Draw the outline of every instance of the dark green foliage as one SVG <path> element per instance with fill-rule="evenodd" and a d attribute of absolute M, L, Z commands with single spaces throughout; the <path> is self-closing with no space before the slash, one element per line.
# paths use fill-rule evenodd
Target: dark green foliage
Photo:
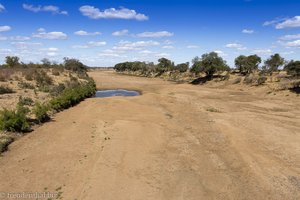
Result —
<path fill-rule="evenodd" d="M 28 131 L 30 127 L 28 122 L 27 121 L 27 115 L 29 111 L 28 109 L 21 105 L 18 105 L 16 110 L 9 110 L 5 109 L 1 111 L 0 112 L 0 130 L 16 132 L 24 132 Z"/>
<path fill-rule="evenodd" d="M 261 62 L 261 58 L 259 56 L 255 55 L 245 56 L 241 55 L 235 59 L 235 64 L 236 68 L 241 72 L 239 73 L 245 74 L 243 75 L 249 74 L 258 69 L 258 67 Z"/>
<path fill-rule="evenodd" d="M 12 68 L 15 67 L 16 67 L 20 65 L 20 64 L 19 60 L 20 61 L 19 57 L 15 56 L 6 56 L 5 61 L 7 66 Z"/>
<path fill-rule="evenodd" d="M 0 94 L 5 94 L 14 93 L 14 91 L 10 88 L 7 86 L 0 86 Z"/>
<path fill-rule="evenodd" d="M 35 116 L 38 122 L 41 123 L 42 123 L 49 120 L 50 118 L 47 112 L 49 111 L 49 107 L 47 105 L 39 103 L 40 102 L 36 102 L 34 107 L 32 111 L 32 112 Z"/>
<path fill-rule="evenodd" d="M 181 73 L 182 73 L 186 72 L 189 68 L 189 63 L 188 62 L 186 63 L 179 64 L 175 66 L 174 70 L 179 71 Z"/>
<path fill-rule="evenodd" d="M 300 76 L 300 61 L 293 61 L 293 60 L 289 62 L 284 68 L 284 70 L 286 70 L 288 74 L 293 76 L 298 77 Z"/>
<path fill-rule="evenodd" d="M 209 77 L 212 77 L 215 73 L 229 70 L 229 68 L 224 60 L 220 57 L 219 57 L 217 53 L 213 52 L 210 53 L 202 55 L 200 60 L 198 57 L 197 57 L 193 59 L 193 64 L 192 69 L 191 71 L 197 74 L 202 72 L 206 74 L 208 78 Z"/>
<path fill-rule="evenodd" d="M 114 69 L 119 72 L 130 71 L 143 71 L 147 69 L 147 64 L 144 62 L 140 62 L 136 61 L 138 62 L 128 62 L 120 63 L 115 65 Z"/>
<path fill-rule="evenodd" d="M 64 58 L 64 65 L 65 69 L 70 70 L 76 72 L 80 72 L 85 71 L 87 70 L 87 66 L 86 66 L 78 60 L 76 59 L 70 58 L 72 59 L 68 58 Z"/>
<path fill-rule="evenodd" d="M 271 57 L 265 61 L 265 66 L 263 67 L 263 71 L 264 70 L 269 73 L 271 74 L 276 71 L 278 71 L 278 68 L 283 65 L 284 65 L 284 58 L 283 58 L 278 54 L 273 54 L 275 55 L 271 55 Z"/>
<path fill-rule="evenodd" d="M 84 99 L 92 96 L 95 94 L 96 88 L 95 82 L 91 79 L 86 83 L 81 85 L 76 86 L 72 88 L 65 89 L 59 96 L 55 98 L 50 101 L 50 107 L 55 110 L 58 111 L 68 108 L 75 105 Z"/>
<path fill-rule="evenodd" d="M 196 74 L 196 75 L 200 73 L 201 69 L 201 59 L 197 56 L 194 58 L 193 58 L 192 62 L 192 66 L 190 70 L 192 73 Z"/>
<path fill-rule="evenodd" d="M 163 73 L 169 71 L 173 71 L 174 69 L 174 63 L 172 61 L 165 58 L 161 58 L 157 61 L 159 62 L 156 68 L 156 72 L 161 73 Z"/>
<path fill-rule="evenodd" d="M 48 68 L 51 67 L 51 61 L 49 59 L 45 58 L 41 60 L 43 67 L 44 67 Z"/>

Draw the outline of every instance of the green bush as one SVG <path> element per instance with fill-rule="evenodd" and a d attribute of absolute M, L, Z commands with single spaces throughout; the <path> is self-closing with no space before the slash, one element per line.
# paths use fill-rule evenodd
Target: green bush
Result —
<path fill-rule="evenodd" d="M 0 130 L 16 132 L 25 132 L 29 130 L 30 126 L 27 120 L 27 115 L 29 111 L 28 108 L 23 107 L 22 105 L 18 105 L 16 110 L 11 110 L 5 109 L 1 111 L 0 112 Z"/>
<path fill-rule="evenodd" d="M 50 118 L 48 114 L 49 108 L 47 105 L 39 103 L 40 102 L 36 102 L 36 103 L 32 111 L 32 112 L 35 116 L 38 122 L 41 123 L 42 123 L 49 120 Z"/>
<path fill-rule="evenodd" d="M 5 94 L 14 93 L 14 91 L 10 88 L 7 86 L 0 86 L 0 94 Z"/>
<path fill-rule="evenodd" d="M 92 96 L 95 94 L 96 88 L 95 82 L 91 79 L 87 82 L 87 83 L 70 88 L 65 89 L 59 96 L 55 98 L 50 101 L 50 107 L 55 110 L 58 111 L 68 108 L 75 105 L 84 99 Z"/>

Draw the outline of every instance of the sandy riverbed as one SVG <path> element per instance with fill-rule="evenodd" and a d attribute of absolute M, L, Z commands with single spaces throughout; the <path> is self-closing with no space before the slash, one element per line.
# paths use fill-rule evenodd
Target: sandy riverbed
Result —
<path fill-rule="evenodd" d="M 203 86 L 194 86 L 186 84 L 177 84 L 156 79 L 119 75 L 109 71 L 89 72 L 95 80 L 99 89 L 112 89 L 117 88 L 141 90 L 143 95 L 135 97 L 90 98 L 77 106 L 57 114 L 52 121 L 38 128 L 33 132 L 13 143 L 8 151 L 0 159 L 0 192 L 60 192 L 62 199 L 118 200 L 179 199 L 185 200 L 214 199 L 300 199 L 300 104 L 299 97 L 260 95 L 250 90 L 242 91 L 230 87 L 219 89 Z"/>

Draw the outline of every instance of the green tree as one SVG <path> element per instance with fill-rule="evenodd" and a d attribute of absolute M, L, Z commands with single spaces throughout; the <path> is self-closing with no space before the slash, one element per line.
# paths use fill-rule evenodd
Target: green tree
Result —
<path fill-rule="evenodd" d="M 64 66 L 67 70 L 71 70 L 76 72 L 80 72 L 85 71 L 87 70 L 87 66 L 86 66 L 78 60 L 73 58 L 66 58 L 65 56 L 64 61 Z"/>
<path fill-rule="evenodd" d="M 196 74 L 196 75 L 200 73 L 201 69 L 201 60 L 197 55 L 196 57 L 192 59 L 192 65 L 190 70 L 191 72 Z"/>
<path fill-rule="evenodd" d="M 174 68 L 174 63 L 172 61 L 165 58 L 161 58 L 157 61 L 159 62 L 157 66 L 157 70 L 159 73 L 163 73 L 168 71 L 172 71 Z"/>
<path fill-rule="evenodd" d="M 278 54 L 273 54 L 275 55 L 271 55 L 271 57 L 264 62 L 265 66 L 264 67 L 265 70 L 271 74 L 276 71 L 277 71 L 280 66 L 284 65 L 285 61 L 284 58 L 283 58 Z"/>
<path fill-rule="evenodd" d="M 229 70 L 229 68 L 225 60 L 224 62 L 223 58 L 219 56 L 216 52 L 209 52 L 211 53 L 203 54 L 201 57 L 201 63 L 200 72 L 204 72 L 208 78 L 212 78 L 215 73 L 218 72 Z"/>
<path fill-rule="evenodd" d="M 288 74 L 292 75 L 293 76 L 299 77 L 300 75 L 300 61 L 293 61 L 293 60 L 289 62 L 284 68 L 284 70 L 286 70 Z"/>
<path fill-rule="evenodd" d="M 245 71 L 246 70 L 247 56 L 241 55 L 235 59 L 235 65 L 236 67 L 241 73 Z"/>
<path fill-rule="evenodd" d="M 20 65 L 20 58 L 16 56 L 6 56 L 5 61 L 7 66 L 13 68 L 11 67 L 16 67 Z"/>
<path fill-rule="evenodd" d="M 175 66 L 175 70 L 181 72 L 182 73 L 186 72 L 189 68 L 189 62 L 185 63 L 179 64 Z"/>
<path fill-rule="evenodd" d="M 248 74 L 253 72 L 253 71 L 258 69 L 258 67 L 261 62 L 261 58 L 259 56 L 255 55 L 245 56 L 241 55 L 235 59 L 235 64 L 236 68 L 240 71 L 240 73 L 244 74 Z"/>
<path fill-rule="evenodd" d="M 256 55 L 251 55 L 247 57 L 246 68 L 246 72 L 247 74 L 251 73 L 256 70 L 257 70 L 259 65 L 262 61 L 260 57 Z"/>
<path fill-rule="evenodd" d="M 50 67 L 51 65 L 51 61 L 49 59 L 45 58 L 44 57 L 41 61 L 44 67 Z"/>

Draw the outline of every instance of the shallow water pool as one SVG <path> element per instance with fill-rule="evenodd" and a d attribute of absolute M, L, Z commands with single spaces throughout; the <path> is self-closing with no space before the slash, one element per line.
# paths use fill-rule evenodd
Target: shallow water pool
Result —
<path fill-rule="evenodd" d="M 97 98 L 101 98 L 117 96 L 138 96 L 141 94 L 137 91 L 129 90 L 119 89 L 115 89 L 117 90 L 98 90 L 96 93 L 95 97 Z"/>

